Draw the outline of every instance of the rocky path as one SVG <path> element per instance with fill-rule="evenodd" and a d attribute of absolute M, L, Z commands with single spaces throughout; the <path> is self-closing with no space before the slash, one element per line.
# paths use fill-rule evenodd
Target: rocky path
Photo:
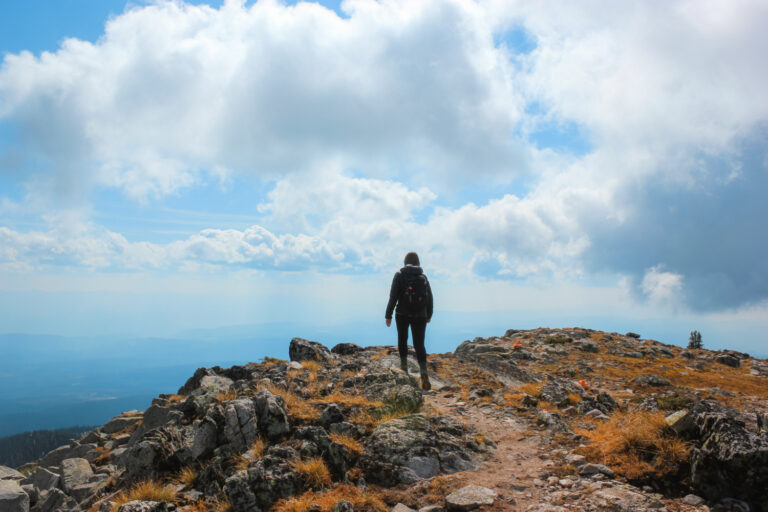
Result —
<path fill-rule="evenodd" d="M 485 434 L 497 445 L 494 456 L 482 463 L 477 471 L 461 474 L 462 482 L 484 486 L 498 492 L 498 498 L 493 506 L 483 508 L 488 511 L 515 510 L 523 511 L 534 505 L 546 502 L 541 486 L 549 474 L 553 464 L 546 453 L 539 432 L 531 430 L 529 425 L 523 420 L 514 416 L 507 416 L 489 406 L 478 406 L 463 402 L 452 392 L 438 390 L 426 395 L 426 404 L 438 413 L 453 415 Z"/>

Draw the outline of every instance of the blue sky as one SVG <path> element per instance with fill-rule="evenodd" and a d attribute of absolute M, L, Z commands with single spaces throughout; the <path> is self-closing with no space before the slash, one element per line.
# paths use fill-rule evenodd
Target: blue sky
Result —
<path fill-rule="evenodd" d="M 572 3 L 370 0 L 322 3 L 80 0 L 69 2 L 35 0 L 0 4 L 0 331 L 76 335 L 122 333 L 141 336 L 170 335 L 187 329 L 293 320 L 329 326 L 381 318 L 391 276 L 408 250 L 417 250 L 438 294 L 436 317 L 475 314 L 492 324 L 519 327 L 580 325 L 600 329 L 644 331 L 671 343 L 684 343 L 690 330 L 701 330 L 706 344 L 764 352 L 768 322 L 767 162 L 768 98 L 765 94 L 768 8 L 760 2 L 741 1 L 693 7 L 688 3 L 606 3 L 593 9 Z"/>

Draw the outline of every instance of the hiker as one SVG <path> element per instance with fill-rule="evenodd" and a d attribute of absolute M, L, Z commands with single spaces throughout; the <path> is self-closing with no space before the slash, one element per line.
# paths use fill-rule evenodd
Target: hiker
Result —
<path fill-rule="evenodd" d="M 427 390 L 431 389 L 426 362 L 425 337 L 426 324 L 430 322 L 433 312 L 433 298 L 429 283 L 421 268 L 418 254 L 410 251 L 404 258 L 404 267 L 395 273 L 391 287 L 389 300 L 385 316 L 387 327 L 391 325 L 393 311 L 397 305 L 395 318 L 398 336 L 398 349 L 401 361 L 401 369 L 408 373 L 407 361 L 408 349 L 408 328 L 410 327 L 413 339 L 413 343 L 420 369 L 422 389 Z"/>

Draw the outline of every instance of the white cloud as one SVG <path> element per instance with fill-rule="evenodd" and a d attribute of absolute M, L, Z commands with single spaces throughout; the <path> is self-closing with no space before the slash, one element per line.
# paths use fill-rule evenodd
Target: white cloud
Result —
<path fill-rule="evenodd" d="M 679 274 L 663 271 L 661 264 L 647 269 L 643 278 L 641 286 L 643 292 L 649 300 L 655 303 L 674 303 L 680 299 L 683 286 L 683 276 Z"/>
<path fill-rule="evenodd" d="M 6 55 L 0 73 L 0 115 L 19 124 L 30 149 L 53 162 L 54 189 L 61 190 L 61 181 L 85 190 L 94 185 L 120 188 L 136 199 L 161 197 L 199 181 L 201 173 L 218 167 L 273 177 L 319 167 L 330 161 L 376 173 L 390 173 L 393 168 L 406 168 L 446 177 L 456 173 L 520 173 L 524 152 L 520 143 L 508 136 L 521 116 L 523 104 L 509 79 L 513 68 L 495 49 L 480 9 L 474 3 L 460 0 L 420 2 L 351 2 L 349 19 L 339 18 L 334 12 L 308 2 L 289 7 L 267 0 L 248 6 L 230 0 L 220 9 L 161 1 L 155 5 L 133 9 L 108 21 L 105 34 L 94 44 L 69 38 L 56 53 Z"/>

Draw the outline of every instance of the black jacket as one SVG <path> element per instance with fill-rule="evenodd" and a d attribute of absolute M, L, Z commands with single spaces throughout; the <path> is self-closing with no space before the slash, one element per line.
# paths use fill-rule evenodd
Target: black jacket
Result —
<path fill-rule="evenodd" d="M 429 319 L 431 319 L 433 312 L 433 297 L 429 282 L 424 274 L 422 269 L 418 266 L 407 265 L 395 273 L 392 282 L 389 301 L 386 310 L 385 318 L 390 319 L 392 318 L 393 311 L 398 300 L 405 285 L 403 274 L 424 275 L 426 282 L 427 301 L 426 306 L 422 313 L 415 316 Z M 403 311 L 398 303 L 396 314 L 399 316 L 408 314 Z"/>

